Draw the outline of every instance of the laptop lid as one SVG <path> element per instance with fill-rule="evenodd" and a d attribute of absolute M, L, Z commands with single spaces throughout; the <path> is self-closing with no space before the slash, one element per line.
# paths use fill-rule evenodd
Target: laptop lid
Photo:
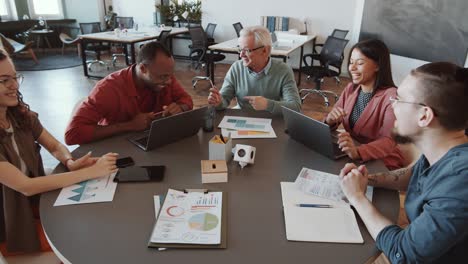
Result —
<path fill-rule="evenodd" d="M 271 33 L 272 44 L 275 45 L 277 42 L 278 41 L 277 38 L 276 34 L 274 33 L 275 32 Z"/>
<path fill-rule="evenodd" d="M 311 118 L 303 114 L 282 106 L 283 117 L 284 117 L 286 128 L 290 137 L 312 149 L 315 151 L 332 159 L 340 158 L 346 156 L 346 154 L 342 152 L 337 154 L 335 149 L 334 151 L 332 134 L 328 125 L 324 123 Z"/>
<path fill-rule="evenodd" d="M 146 142 L 146 146 L 142 146 L 141 142 L 138 142 L 142 135 L 130 138 L 130 141 L 146 151 L 171 143 L 196 134 L 203 125 L 205 117 L 209 107 L 203 107 L 198 109 L 193 110 L 155 120 L 151 124 L 151 129 L 150 127 L 148 138 Z"/>

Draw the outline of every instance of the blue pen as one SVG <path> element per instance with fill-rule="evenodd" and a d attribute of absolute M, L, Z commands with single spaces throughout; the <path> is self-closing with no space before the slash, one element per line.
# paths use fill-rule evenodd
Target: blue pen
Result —
<path fill-rule="evenodd" d="M 315 208 L 333 208 L 333 206 L 332 205 L 324 204 L 297 204 L 298 207 L 302 207 Z"/>

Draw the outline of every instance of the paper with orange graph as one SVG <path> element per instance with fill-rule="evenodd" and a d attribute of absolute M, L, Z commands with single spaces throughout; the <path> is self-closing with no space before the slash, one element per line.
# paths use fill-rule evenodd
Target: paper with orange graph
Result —
<path fill-rule="evenodd" d="M 218 127 L 221 128 L 223 137 L 229 137 L 234 139 L 247 138 L 275 138 L 277 137 L 271 125 L 272 119 L 260 118 L 253 118 L 233 116 L 224 116 Z"/>
<path fill-rule="evenodd" d="M 191 192 L 187 193 L 180 191 L 169 189 L 155 226 L 151 236 L 150 242 L 155 243 L 171 243 L 216 245 L 221 243 L 221 228 L 222 206 L 222 192 L 210 192 L 206 193 L 198 192 Z"/>

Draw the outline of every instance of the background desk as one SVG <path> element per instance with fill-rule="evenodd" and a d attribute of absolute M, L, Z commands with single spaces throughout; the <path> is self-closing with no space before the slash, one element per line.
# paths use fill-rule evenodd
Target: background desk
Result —
<path fill-rule="evenodd" d="M 99 76 L 93 76 L 89 75 L 88 70 L 86 63 L 86 54 L 85 50 L 86 46 L 86 43 L 101 42 L 118 43 L 126 45 L 130 45 L 130 51 L 131 63 L 136 63 L 136 57 L 135 44 L 139 42 L 154 40 L 158 39 L 161 29 L 159 28 L 142 28 L 138 31 L 129 30 L 127 33 L 121 33 L 119 37 L 112 31 L 101 32 L 95 33 L 79 35 L 82 43 L 81 46 L 82 62 L 84 74 L 86 77 L 103 78 Z M 189 31 L 187 28 L 163 28 L 166 29 L 171 29 L 169 36 L 171 37 L 178 34 L 183 34 Z M 127 66 L 129 63 L 128 59 L 129 58 L 125 57 L 126 62 Z"/>
<path fill-rule="evenodd" d="M 145 153 L 127 141 L 123 135 L 91 144 L 82 146 L 74 152 L 75 158 L 93 149 L 93 155 L 100 155 L 110 151 L 118 152 L 122 156 L 132 156 L 138 165 L 150 164 L 159 165 L 166 165 L 166 173 L 164 181 L 160 183 L 127 183 L 118 185 L 113 202 L 70 206 L 52 207 L 60 191 L 55 191 L 43 194 L 41 198 L 40 210 L 43 227 L 53 247 L 69 261 L 75 264 L 86 263 L 188 263 L 193 264 L 226 263 L 363 263 L 370 257 L 377 253 L 374 242 L 358 217 L 358 221 L 365 243 L 361 244 L 346 244 L 291 242 L 286 239 L 280 187 L 280 181 L 294 181 L 303 166 L 334 173 L 338 173 L 347 160 L 333 161 L 312 151 L 301 144 L 289 138 L 284 132 L 283 118 L 276 117 L 272 124 L 278 136 L 278 139 L 262 139 L 234 140 L 233 145 L 239 143 L 251 144 L 257 148 L 255 164 L 241 169 L 238 164 L 232 161 L 228 165 L 230 182 L 217 184 L 201 184 L 200 160 L 208 158 L 208 141 L 214 134 L 201 131 L 196 135 Z M 171 249 L 164 251 L 146 248 L 155 221 L 154 214 L 153 195 L 166 194 L 168 188 L 204 188 L 226 191 L 228 198 L 228 249 Z M 380 189 L 375 189 L 373 202 L 385 216 L 396 222 L 399 209 L 399 201 L 397 192 Z M 386 170 L 381 161 L 368 164 L 370 171 Z M 227 110 L 228 115 L 245 115 L 239 110 Z M 221 117 L 219 113 L 217 125 Z M 261 113 L 255 114 L 261 117 Z"/>
<path fill-rule="evenodd" d="M 297 36 L 300 38 L 296 40 L 289 46 L 280 47 L 278 48 L 272 47 L 271 53 L 271 57 L 282 58 L 285 63 L 290 54 L 299 48 L 300 48 L 299 69 L 297 85 L 300 85 L 301 79 L 301 72 L 300 70 L 302 66 L 302 59 L 303 55 L 304 45 L 311 42 L 315 45 L 316 35 L 309 35 L 305 36 Z M 223 42 L 213 45 L 209 46 L 209 49 L 213 52 L 218 52 L 232 54 L 238 54 L 238 38 Z M 209 73 L 207 68 L 207 75 L 210 74 L 212 80 L 214 83 L 214 73 Z M 290 35 L 293 37 L 295 35 Z"/>

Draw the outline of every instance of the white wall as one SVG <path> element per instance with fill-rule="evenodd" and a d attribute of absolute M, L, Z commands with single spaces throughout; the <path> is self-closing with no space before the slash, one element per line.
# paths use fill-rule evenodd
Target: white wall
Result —
<path fill-rule="evenodd" d="M 113 0 L 113 10 L 120 16 L 134 16 L 134 22 L 139 24 L 139 26 L 152 25 L 153 23 L 153 13 L 155 10 L 155 0 Z M 160 4 L 160 0 L 156 1 Z"/>
<path fill-rule="evenodd" d="M 63 2 L 65 13 L 67 18 L 76 19 L 77 23 L 90 22 L 95 22 L 99 21 L 103 24 L 103 15 L 104 17 L 103 8 L 103 2 L 100 0 L 82 0 L 78 1 L 76 0 L 64 0 Z"/>
<path fill-rule="evenodd" d="M 202 19 L 204 27 L 209 22 L 218 24 L 215 33 L 215 38 L 217 42 L 228 40 L 237 37 L 232 24 L 239 21 L 245 26 L 260 25 L 260 16 L 290 16 L 290 28 L 294 28 L 304 32 L 304 19 L 308 22 L 308 33 L 318 35 L 317 42 L 322 43 L 334 28 L 351 30 L 348 36 L 350 41 L 345 52 L 348 56 L 350 47 L 357 42 L 363 13 L 364 0 L 293 0 L 283 1 L 261 0 L 202 0 Z M 153 0 L 139 0 L 137 5 L 135 1 L 125 0 L 113 0 L 114 8 L 119 15 L 126 16 L 133 16 L 140 19 L 140 23 L 153 24 L 152 14 L 155 9 Z M 404 77 L 414 68 L 427 62 L 393 55 L 391 59 L 394 79 L 397 85 L 401 82 Z M 181 54 L 187 45 L 187 41 L 181 40 L 175 46 L 175 53 Z M 294 67 L 298 64 L 299 50 L 290 57 L 289 63 Z M 234 61 L 237 56 L 228 56 L 228 61 Z M 347 74 L 346 65 L 343 66 L 343 74 Z M 305 48 L 305 53 L 310 52 L 311 46 Z"/>

